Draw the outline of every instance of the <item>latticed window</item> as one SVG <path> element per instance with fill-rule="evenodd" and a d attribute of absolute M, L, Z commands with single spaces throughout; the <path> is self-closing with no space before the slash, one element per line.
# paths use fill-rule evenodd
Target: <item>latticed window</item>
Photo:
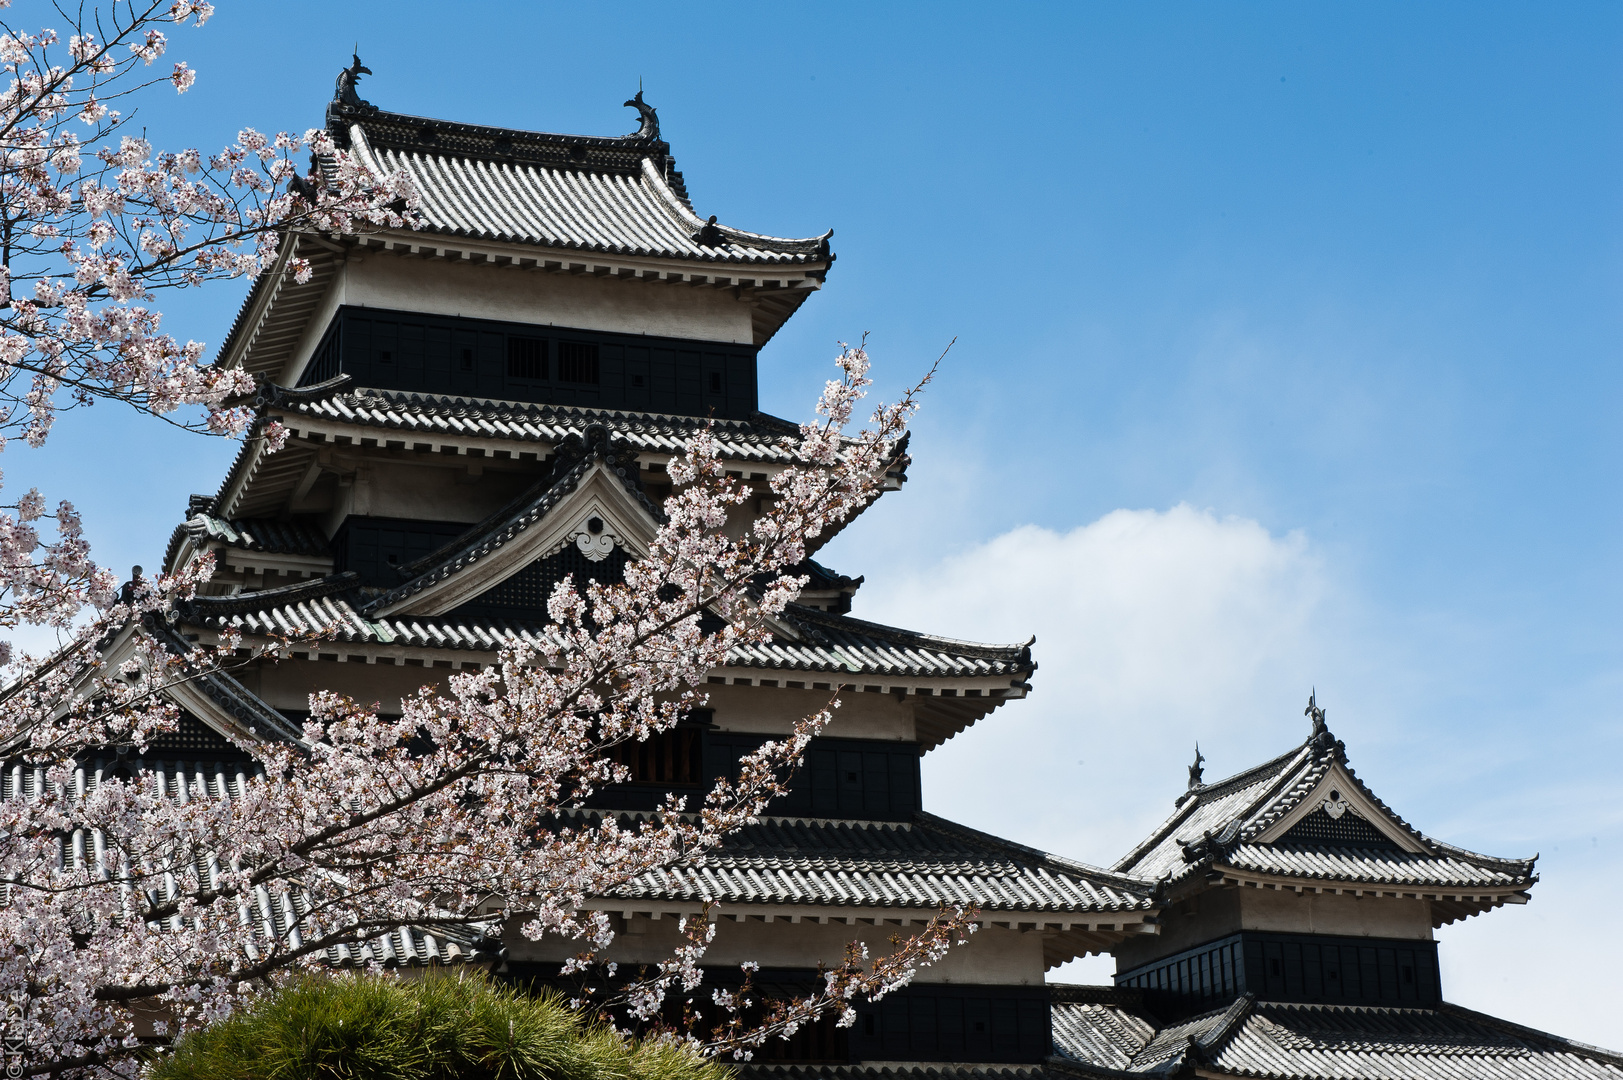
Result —
<path fill-rule="evenodd" d="M 529 380 L 544 380 L 548 378 L 547 343 L 544 339 L 515 336 L 508 336 L 507 341 L 507 373 L 510 378 Z"/>
<path fill-rule="evenodd" d="M 628 782 L 670 785 L 696 785 L 702 782 L 702 746 L 700 730 L 692 727 L 679 727 L 652 736 L 645 741 L 628 743 L 616 747 L 607 755 L 616 763 L 627 767 L 632 771 Z"/>
<path fill-rule="evenodd" d="M 573 342 L 558 342 L 558 381 L 568 383 L 597 385 L 600 381 L 599 368 L 599 347 L 596 343 Z"/>
<path fill-rule="evenodd" d="M 1325 846 L 1370 849 L 1402 850 L 1395 843 L 1366 820 L 1349 811 L 1344 812 L 1338 817 L 1332 817 L 1323 807 L 1305 816 L 1282 835 L 1276 843 L 1288 845 Z"/>
<path fill-rule="evenodd" d="M 244 753 L 222 735 L 189 713 L 183 713 L 175 730 L 156 737 L 149 746 L 148 756 L 159 758 L 208 759 Z"/>

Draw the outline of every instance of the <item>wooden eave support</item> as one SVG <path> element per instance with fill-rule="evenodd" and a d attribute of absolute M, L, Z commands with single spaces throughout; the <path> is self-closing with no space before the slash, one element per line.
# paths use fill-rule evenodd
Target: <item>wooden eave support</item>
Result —
<path fill-rule="evenodd" d="M 288 429 L 289 439 L 320 446 L 368 451 L 405 451 L 409 453 L 484 458 L 494 461 L 541 461 L 555 451 L 557 443 L 496 435 L 463 433 L 452 430 L 413 430 L 352 423 L 282 409 L 269 415 Z M 724 463 L 738 467 L 728 471 L 737 478 L 763 484 L 788 467 L 785 463 L 723 457 Z M 664 451 L 638 451 L 639 468 L 644 471 L 664 472 L 675 455 Z M 724 430 L 720 439 L 727 440 Z"/>
<path fill-rule="evenodd" d="M 1479 913 L 1506 903 L 1523 904 L 1528 902 L 1528 885 L 1493 887 L 1471 886 L 1454 887 L 1420 886 L 1396 883 L 1365 883 L 1321 881 L 1253 875 L 1227 868 L 1221 868 L 1213 873 L 1221 879 L 1212 883 L 1223 886 L 1295 893 L 1299 895 L 1349 895 L 1362 898 L 1424 900 L 1462 912 L 1457 918 Z M 1198 890 L 1180 890 L 1180 894 Z"/>
<path fill-rule="evenodd" d="M 758 265 L 695 262 L 687 260 L 520 245 L 504 245 L 467 239 L 418 234 L 408 237 L 365 235 L 347 238 L 363 249 L 408 257 L 483 264 L 500 267 L 641 283 L 684 284 L 691 287 L 807 293 L 820 289 L 828 268 L 827 261 Z"/>

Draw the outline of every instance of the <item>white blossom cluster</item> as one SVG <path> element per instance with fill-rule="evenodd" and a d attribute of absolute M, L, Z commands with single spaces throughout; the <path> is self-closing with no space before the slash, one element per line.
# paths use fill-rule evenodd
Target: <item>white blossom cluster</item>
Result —
<path fill-rule="evenodd" d="M 341 232 L 409 224 L 417 201 L 405 175 L 375 176 L 334 144 L 325 130 L 267 136 L 245 128 L 234 144 L 211 156 L 194 149 L 161 152 L 138 134 L 119 107 L 140 90 L 166 83 L 185 93 L 196 74 L 182 62 L 163 75 L 149 72 L 167 50 L 166 26 L 203 25 L 213 8 L 201 0 L 137 0 L 95 9 L 52 7 L 51 14 L 73 20 L 65 41 L 57 30 L 22 30 L 0 19 L 0 396 L 0 451 L 12 437 L 41 447 L 63 409 L 111 400 L 215 434 L 240 434 L 251 416 L 238 402 L 255 388 L 247 373 L 204 363 L 202 344 L 165 334 L 155 300 L 162 290 L 195 286 L 211 279 L 259 275 L 275 263 L 282 236 L 291 228 Z M 66 627 L 85 604 L 103 608 L 112 602 L 113 578 L 90 561 L 73 505 L 62 501 L 50 515 L 37 491 L 0 510 L 0 628 L 26 623 Z M 295 159 L 307 152 L 323 167 L 304 178 Z M 201 407 L 201 420 L 176 421 L 176 410 Z M 289 259 L 288 273 L 308 276 L 310 267 Z M 54 537 L 42 535 L 40 521 L 54 519 Z M 0 642 L 0 664 L 10 659 L 9 646 Z"/>
<path fill-rule="evenodd" d="M 617 978 L 599 959 L 614 938 L 610 919 L 592 905 L 627 883 L 697 858 L 769 807 L 838 700 L 763 747 L 693 805 L 672 796 L 658 813 L 624 818 L 582 809 L 593 791 L 628 778 L 616 749 L 667 730 L 705 700 L 699 687 L 735 646 L 764 641 L 805 580 L 782 572 L 806 558 L 807 544 L 875 499 L 896 464 L 917 391 L 876 412 L 865 431 L 844 433 L 870 383 L 864 350 L 844 348 L 812 423 L 790 442 L 800 464 L 774 477 L 764 511 L 741 536 L 726 530 L 729 511 L 757 494 L 728 476 L 707 431 L 670 468 L 675 487 L 653 545 L 617 585 L 562 583 L 549 600 L 553 632 L 542 647 L 509 650 L 489 669 L 457 674 L 406 699 L 398 720 L 335 694 L 319 694 L 298 741 L 240 740 L 253 759 L 227 798 L 202 779 L 86 770 L 94 754 L 138 757 L 180 721 L 170 692 L 244 662 L 236 636 L 193 646 L 172 629 L 173 611 L 212 571 L 206 557 L 176 576 L 138 579 L 124 588 L 91 561 L 74 508 L 31 491 L 0 512 L 0 627 L 39 622 L 67 629 L 89 607 L 95 615 L 50 659 L 16 658 L 0 702 L 0 758 L 11 780 L 0 806 L 0 997 L 21 1001 L 32 1074 L 136 1074 L 136 1017 L 159 1017 L 172 1031 L 218 1019 L 282 979 L 404 926 L 437 933 L 560 937 L 579 943 L 578 971 Z M 122 99 L 152 84 L 192 87 L 189 67 L 146 78 L 166 50 L 165 26 L 205 22 L 211 6 L 187 0 L 137 0 L 100 10 L 54 8 L 72 32 L 20 31 L 0 20 L 0 59 L 10 83 L 0 97 L 0 437 L 44 444 L 61 409 L 111 399 L 162 417 L 200 406 L 199 430 L 280 439 L 241 402 L 253 387 L 244 373 L 204 364 L 201 345 L 167 336 L 154 303 L 159 290 L 267 271 L 289 232 L 337 234 L 414 226 L 415 195 L 403 175 L 371 175 L 320 131 L 270 137 L 246 130 L 221 153 L 160 152 L 125 128 Z M 894 989 L 972 927 L 973 912 L 953 911 L 875 960 L 856 945 L 820 991 L 799 1002 L 764 1002 L 749 986 L 711 998 L 717 1012 L 674 1036 L 740 1056 L 834 1008 L 849 1022 L 854 999 Z M 685 943 L 664 964 L 613 986 L 629 1017 L 653 1023 L 672 990 L 695 991 L 715 926 L 706 915 L 685 922 Z M 262 661 L 294 642 L 246 649 Z"/>
<path fill-rule="evenodd" d="M 728 535 L 728 511 L 753 495 L 727 472 L 707 431 L 670 467 L 675 489 L 647 555 L 628 565 L 624 584 L 562 582 L 550 597 L 551 634 L 539 648 L 511 648 L 489 669 L 457 674 L 404 700 L 399 719 L 330 692 L 311 696 L 312 713 L 298 742 L 242 741 L 264 770 L 245 770 L 233 798 L 221 798 L 197 778 L 162 790 L 152 776 L 88 778 L 77 764 L 98 748 L 125 745 L 137 754 L 177 720 L 163 689 L 232 662 L 243 642 L 231 636 L 208 649 L 164 643 L 164 615 L 208 570 L 138 584 L 49 668 L 36 669 L 0 707 L 0 733 L 21 769 L 43 768 L 43 782 L 0 804 L 0 993 L 25 993 L 36 1043 L 50 1047 L 57 1065 L 133 1071 L 132 1006 L 188 1026 L 218 1018 L 292 971 L 328 964 L 337 946 L 357 946 L 400 927 L 563 938 L 581 943 L 575 969 L 591 970 L 615 936 L 609 918 L 593 904 L 629 882 L 694 859 L 767 810 L 838 700 L 751 755 L 693 806 L 672 795 L 658 813 L 625 818 L 581 809 L 594 790 L 629 778 L 614 749 L 668 730 L 705 699 L 698 688 L 736 645 L 764 641 L 805 580 L 782 572 L 806 557 L 807 543 L 875 499 L 897 462 L 915 394 L 875 412 L 870 427 L 850 437 L 839 432 L 869 384 L 865 352 L 846 348 L 818 406 L 824 418 L 790 441 L 800 464 L 773 478 L 771 503 L 743 535 Z M 805 1001 L 763 1003 L 749 990 L 719 997 L 709 1031 L 679 1036 L 746 1057 L 765 1038 L 787 1035 L 829 1007 L 849 1013 L 854 998 L 893 990 L 965 932 L 970 912 L 954 911 L 875 962 L 856 951 Z M 689 919 L 685 944 L 664 963 L 617 989 L 634 1020 L 656 1019 L 669 990 L 697 988 L 714 923 Z M 141 627 L 131 659 L 107 670 L 108 643 Z M 706 612 L 723 617 L 718 631 L 700 627 Z"/>

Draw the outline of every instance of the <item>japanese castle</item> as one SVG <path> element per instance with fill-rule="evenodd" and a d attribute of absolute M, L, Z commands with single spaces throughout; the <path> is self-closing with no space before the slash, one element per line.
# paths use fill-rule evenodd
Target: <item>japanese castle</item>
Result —
<path fill-rule="evenodd" d="M 543 634 L 549 590 L 566 574 L 612 581 L 656 528 L 671 461 L 698 427 L 711 422 L 735 476 L 760 486 L 790 462 L 782 440 L 797 426 L 758 411 L 757 354 L 831 272 L 830 235 L 791 240 L 734 229 L 696 211 L 653 110 L 637 94 L 638 130 L 619 138 L 545 134 L 397 115 L 361 100 L 350 77 L 328 109 L 327 126 L 339 143 L 381 170 L 406 169 L 421 194 L 422 229 L 351 236 L 293 235 L 245 300 L 219 359 L 260 377 L 259 417 L 288 429 L 284 450 L 249 438 L 215 494 L 193 497 L 163 559 L 168 572 L 210 552 L 220 567 L 209 587 L 180 611 L 177 634 L 206 643 L 228 626 L 250 643 L 337 626 L 338 632 L 284 660 L 174 688 L 183 728 L 149 749 L 144 768 L 215 777 L 223 792 L 242 765 L 229 737 L 295 738 L 317 689 L 388 704 L 453 671 L 490 665 L 502 644 Z M 1030 644 L 975 644 L 862 621 L 849 614 L 862 580 L 808 561 L 810 584 L 770 645 L 742 648 L 708 678 L 709 707 L 635 757 L 636 782 L 603 793 L 603 809 L 647 810 L 668 790 L 699 792 L 750 750 L 843 690 L 844 705 L 775 811 L 710 855 L 601 899 L 619 932 L 610 960 L 658 962 L 676 943 L 676 921 L 710 897 L 720 903 L 711 970 L 757 960 L 763 984 L 799 988 L 856 937 L 881 950 L 952 902 L 978 905 L 982 929 L 904 990 L 861 1008 L 854 1027 L 822 1026 L 766 1048 L 749 1073 L 795 1080 L 814 1077 L 1623 1077 L 1623 1057 L 1449 1005 L 1439 975 L 1435 928 L 1530 898 L 1533 861 L 1483 857 L 1418 833 L 1359 780 L 1315 705 L 1308 739 L 1265 764 L 1212 784 L 1195 767 L 1170 819 L 1108 870 L 958 826 L 925 810 L 919 758 L 1033 689 Z M 472 941 L 403 929 L 334 962 L 489 963 L 498 977 L 535 983 L 555 976 L 570 944 L 507 935 L 495 960 Z M 1114 986 L 1054 985 L 1045 972 L 1098 952 L 1116 957 Z M 290 258 L 309 260 L 308 281 L 282 271 Z M 888 490 L 906 482 L 903 458 Z"/>

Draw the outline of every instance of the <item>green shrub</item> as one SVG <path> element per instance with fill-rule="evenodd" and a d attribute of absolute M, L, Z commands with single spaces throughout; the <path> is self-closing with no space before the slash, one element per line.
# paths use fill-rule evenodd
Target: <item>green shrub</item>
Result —
<path fill-rule="evenodd" d="M 587 1024 L 556 995 L 535 997 L 499 987 L 474 974 L 431 973 L 417 980 L 351 976 L 302 979 L 263 997 L 228 1020 L 185 1035 L 147 1069 L 148 1080 L 732 1080 L 732 1070 L 676 1044 L 628 1040 L 603 1027 Z"/>

